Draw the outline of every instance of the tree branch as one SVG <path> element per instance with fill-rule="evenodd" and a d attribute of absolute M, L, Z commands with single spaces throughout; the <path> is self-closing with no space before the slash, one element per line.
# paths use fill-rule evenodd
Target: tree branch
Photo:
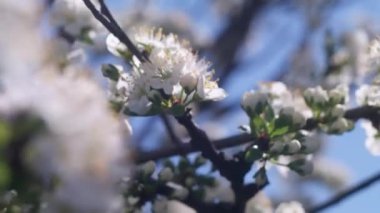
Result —
<path fill-rule="evenodd" d="M 347 198 L 365 189 L 374 183 L 378 181 L 380 181 L 380 172 L 378 172 L 378 173 L 372 176 L 358 184 L 347 190 L 337 195 L 331 199 L 308 210 L 307 212 L 314 213 L 322 211 L 337 204 Z"/>
<path fill-rule="evenodd" d="M 95 6 L 91 1 L 92 0 L 83 0 L 84 3 L 98 21 L 101 22 L 104 27 L 111 33 L 119 39 L 122 43 L 126 45 L 129 50 L 134 55 L 142 62 L 144 62 L 149 61 L 148 57 L 140 52 L 138 49 L 129 38 L 127 35 L 121 28 L 115 20 L 105 4 L 103 0 L 99 0 L 100 6 L 100 11 L 97 10 Z"/>
<path fill-rule="evenodd" d="M 191 143 L 193 147 L 201 151 L 202 155 L 206 158 L 210 160 L 220 173 L 223 176 L 230 181 L 231 185 L 235 195 L 235 203 L 231 211 L 232 212 L 243 212 L 246 202 L 249 198 L 254 196 L 260 189 L 256 184 L 248 190 L 244 185 L 244 180 L 245 174 L 251 169 L 251 164 L 246 162 L 243 156 L 239 156 L 235 155 L 232 159 L 226 159 L 223 153 L 217 151 L 214 145 L 208 137 L 204 131 L 197 127 L 193 121 L 189 110 L 183 115 L 176 117 L 177 121 L 186 128 L 191 138 Z"/>
<path fill-rule="evenodd" d="M 379 126 L 380 116 L 380 108 L 371 106 L 364 106 L 355 108 L 348 110 L 345 114 L 345 118 L 355 121 L 362 119 L 367 119 L 371 121 L 375 126 Z M 212 142 L 213 146 L 217 149 L 222 149 L 236 146 L 245 144 L 254 140 L 250 135 L 243 133 L 245 134 L 236 135 L 232 136 Z M 173 156 L 178 154 L 179 150 L 175 147 L 171 147 L 167 148 L 149 152 L 141 152 L 137 155 L 138 157 L 137 162 L 142 163 L 151 160 L 156 160 Z M 306 125 L 302 128 L 306 130 L 311 130 L 317 128 L 317 121 L 314 119 L 308 119 Z M 183 147 L 185 155 L 186 154 L 199 151 L 201 151 L 196 147 L 190 145 L 192 144 L 184 143 Z"/>

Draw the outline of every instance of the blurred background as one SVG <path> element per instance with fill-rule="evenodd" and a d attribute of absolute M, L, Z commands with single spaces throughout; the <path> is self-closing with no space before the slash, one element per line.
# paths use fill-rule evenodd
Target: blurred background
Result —
<path fill-rule="evenodd" d="M 321 84 L 326 88 L 331 88 L 340 83 L 349 84 L 352 89 L 372 78 L 377 70 L 369 70 L 363 64 L 370 44 L 380 33 L 380 0 L 374 0 L 184 0 L 107 0 L 106 2 L 122 27 L 127 29 L 143 25 L 158 28 L 162 28 L 164 32 L 178 34 L 179 38 L 188 40 L 196 53 L 211 62 L 220 86 L 227 90 L 228 96 L 224 101 L 216 103 L 205 103 L 194 107 L 196 121 L 214 140 L 241 133 L 237 127 L 248 123 L 248 118 L 240 107 L 240 98 L 245 91 L 258 88 L 259 83 L 278 81 L 283 81 L 293 92 Z M 358 124 L 353 131 L 342 136 L 316 136 L 316 140 L 321 141 L 321 147 L 316 157 L 316 170 L 311 177 L 303 178 L 292 176 L 284 177 L 275 168 L 269 171 L 270 184 L 263 192 L 276 204 L 284 201 L 299 200 L 307 206 L 313 206 L 327 200 L 341 191 L 380 171 L 379 159 L 371 155 L 364 146 L 365 136 L 363 129 Z M 76 26 L 62 28 L 61 14 L 57 12 L 52 0 L 43 2 L 45 7 L 41 11 L 40 30 L 44 37 L 51 45 L 52 60 L 59 62 L 69 51 L 71 45 L 79 48 L 83 51 L 70 56 L 92 70 L 97 79 L 106 89 L 107 85 L 100 71 L 101 65 L 105 63 L 124 63 L 107 53 L 104 40 L 108 33 L 94 20 L 84 22 L 93 24 L 100 31 L 92 39 L 96 43 L 90 46 L 85 44 L 86 37 L 82 37 L 82 42 L 73 41 L 73 36 L 76 32 Z M 133 131 L 132 141 L 137 158 L 149 156 L 149 152 L 154 152 L 174 145 L 169 138 L 162 120 L 157 117 L 129 118 Z M 380 208 L 379 198 L 380 192 L 380 184 L 375 184 L 365 190 L 324 211 L 334 213 L 357 212 L 362 211 L 376 213 Z M 12 4 L 27 12 L 28 5 L 33 5 L 33 0 L 27 3 L 19 1 Z M 184 129 L 179 127 L 175 130 L 186 137 Z M 351 107 L 356 107 L 352 97 Z"/>

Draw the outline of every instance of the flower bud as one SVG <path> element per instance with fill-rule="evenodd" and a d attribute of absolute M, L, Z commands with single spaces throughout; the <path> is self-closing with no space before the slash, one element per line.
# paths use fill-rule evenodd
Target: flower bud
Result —
<path fill-rule="evenodd" d="M 341 90 L 337 88 L 336 89 L 330 90 L 329 93 L 330 101 L 335 104 L 341 104 L 345 102 L 345 98 L 346 96 L 344 92 L 344 91 Z"/>
<path fill-rule="evenodd" d="M 192 72 L 190 72 L 181 77 L 180 81 L 180 85 L 186 90 L 188 91 L 192 91 L 196 88 L 198 80 L 197 76 Z"/>
<path fill-rule="evenodd" d="M 252 90 L 250 91 L 245 93 L 242 98 L 241 103 L 241 104 L 245 111 L 246 110 L 249 115 L 251 115 L 255 113 L 261 113 L 260 111 L 263 109 L 258 109 L 258 106 L 261 107 L 259 106 L 263 107 L 268 101 L 268 95 L 264 93 L 260 92 L 256 92 Z M 256 111 L 259 110 L 259 112 Z"/>
<path fill-rule="evenodd" d="M 339 104 L 335 106 L 331 111 L 331 116 L 335 118 L 338 118 L 343 116 L 345 112 L 345 109 L 343 105 L 342 105 Z"/>
<path fill-rule="evenodd" d="M 280 112 L 281 115 L 291 118 L 292 122 L 292 124 L 298 127 L 301 127 L 305 125 L 306 123 L 306 119 L 303 114 L 299 113 L 301 112 L 296 112 L 293 107 L 284 107 Z"/>
<path fill-rule="evenodd" d="M 305 209 L 303 208 L 302 204 L 295 201 L 291 201 L 293 202 L 286 203 L 282 203 L 276 208 L 275 213 L 305 213 Z"/>
<path fill-rule="evenodd" d="M 308 88 L 304 93 L 304 97 L 307 103 L 310 104 L 322 104 L 327 102 L 328 100 L 328 96 L 327 91 L 326 91 L 319 86 L 318 87 L 312 88 Z"/>
<path fill-rule="evenodd" d="M 166 167 L 165 168 L 161 170 L 158 176 L 159 178 L 159 180 L 167 182 L 168 181 L 172 180 L 174 176 L 173 172 L 170 168 Z"/>
<path fill-rule="evenodd" d="M 301 113 L 296 111 L 293 115 L 293 124 L 299 126 L 297 127 L 302 127 L 306 124 L 306 120 L 305 116 Z"/>
<path fill-rule="evenodd" d="M 289 154 L 294 154 L 300 151 L 301 147 L 302 147 L 300 142 L 298 140 L 295 139 L 291 140 L 292 141 L 286 143 L 285 147 L 286 147 Z"/>
<path fill-rule="evenodd" d="M 149 161 L 147 162 L 141 166 L 141 170 L 144 175 L 148 176 L 152 175 L 155 170 L 156 165 L 155 164 L 153 161 Z"/>
<path fill-rule="evenodd" d="M 350 126 L 347 120 L 348 119 L 343 118 L 339 118 L 333 122 L 330 127 L 330 131 L 332 132 L 341 133 L 349 129 Z"/>

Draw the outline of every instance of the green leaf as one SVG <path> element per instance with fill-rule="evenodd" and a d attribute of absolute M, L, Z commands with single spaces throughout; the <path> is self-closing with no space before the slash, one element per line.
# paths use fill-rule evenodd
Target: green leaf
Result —
<path fill-rule="evenodd" d="M 286 116 L 281 116 L 275 120 L 273 131 L 270 134 L 271 138 L 274 138 L 285 134 L 289 132 L 290 128 L 290 125 L 292 125 L 292 119 Z"/>
<path fill-rule="evenodd" d="M 289 129 L 289 126 L 282 126 L 284 127 L 277 128 L 270 134 L 271 138 L 277 138 L 275 137 L 281 136 L 287 133 L 288 133 Z"/>

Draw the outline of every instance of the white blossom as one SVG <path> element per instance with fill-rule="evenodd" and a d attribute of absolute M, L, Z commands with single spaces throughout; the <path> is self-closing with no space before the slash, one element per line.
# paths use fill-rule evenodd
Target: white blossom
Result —
<path fill-rule="evenodd" d="M 368 63 L 367 65 L 369 70 L 375 70 L 379 68 L 380 64 L 380 44 L 379 37 L 377 37 L 377 38 L 371 41 L 369 45 L 368 58 Z"/>
<path fill-rule="evenodd" d="M 246 204 L 244 213 L 273 213 L 273 210 L 272 205 L 270 199 L 262 192 L 260 192 L 254 196 L 247 201 Z"/>
<path fill-rule="evenodd" d="M 161 30 L 149 30 L 142 28 L 139 30 L 132 30 L 130 34 L 132 39 L 140 50 L 146 52 L 150 60 L 142 62 L 135 57 L 131 59 L 132 68 L 128 84 L 131 89 L 124 93 L 125 101 L 125 107 L 130 111 L 137 114 L 142 115 L 148 114 L 155 103 L 158 107 L 154 109 L 165 107 L 170 110 L 171 106 L 179 104 L 185 106 L 192 102 L 209 100 L 216 101 L 223 100 L 226 96 L 226 92 L 222 89 L 218 87 L 217 81 L 212 79 L 213 73 L 210 69 L 210 64 L 204 60 L 200 60 L 191 50 L 185 42 L 180 42 L 174 34 L 163 35 Z M 125 51 L 126 47 L 115 37 L 110 35 L 107 40 L 109 51 L 115 55 L 120 56 L 120 52 Z M 156 101 L 170 101 L 162 105 Z M 119 81 L 125 81 L 123 78 Z"/>
<path fill-rule="evenodd" d="M 251 90 L 251 91 L 244 93 L 241 102 L 242 107 L 246 110 L 250 110 L 251 112 L 255 112 L 257 105 L 261 104 L 262 105 L 267 103 L 268 101 L 268 95 L 265 93 L 258 91 Z"/>
<path fill-rule="evenodd" d="M 301 144 L 298 140 L 294 139 L 290 141 L 285 144 L 285 147 L 287 147 L 287 151 L 291 154 L 293 154 L 299 152 L 301 149 Z"/>
<path fill-rule="evenodd" d="M 339 85 L 333 89 L 328 91 L 328 94 L 333 103 L 343 104 L 348 102 L 349 100 L 349 90 L 347 85 L 346 85 L 340 84 L 342 85 Z"/>
<path fill-rule="evenodd" d="M 95 25 L 95 20 L 90 12 L 85 5 L 83 1 L 73 0 L 56 0 L 53 4 L 51 10 L 51 14 L 50 19 L 51 23 L 59 27 L 63 27 L 69 33 L 75 35 L 79 35 L 83 28 Z"/>
<path fill-rule="evenodd" d="M 345 107 L 343 105 L 337 104 L 339 105 L 334 106 L 334 108 L 332 108 L 331 112 L 331 116 L 337 118 L 338 118 L 343 116 L 345 112 Z"/>
<path fill-rule="evenodd" d="M 304 91 L 304 98 L 309 102 L 311 102 L 317 104 L 322 104 L 327 102 L 328 100 L 328 94 L 326 90 L 322 89 L 323 88 L 319 86 L 314 88 L 309 88 Z"/>
<path fill-rule="evenodd" d="M 168 200 L 165 198 L 160 198 L 155 200 L 153 207 L 153 212 L 158 213 L 175 213 L 179 212 L 184 213 L 196 213 L 196 211 L 183 203 L 176 200 Z"/>
<path fill-rule="evenodd" d="M 286 117 L 290 117 L 292 120 L 292 124 L 297 126 L 300 127 L 304 126 L 306 123 L 306 119 L 304 115 L 299 112 L 295 111 L 296 110 L 292 107 L 286 107 L 282 109 L 281 108 L 280 114 L 286 116 Z"/>
<path fill-rule="evenodd" d="M 347 119 L 340 117 L 331 124 L 330 129 L 331 131 L 339 133 L 342 133 L 350 128 L 351 126 Z"/>
<path fill-rule="evenodd" d="M 303 207 L 299 202 L 293 201 L 292 202 L 284 203 L 282 203 L 276 208 L 275 213 L 304 213 L 306 212 Z"/>
<path fill-rule="evenodd" d="M 120 41 L 117 37 L 112 34 L 109 34 L 106 39 L 106 46 L 108 51 L 114 55 L 117 56 L 121 57 L 122 55 L 121 53 L 128 51 L 126 45 L 121 42 Z"/>
<path fill-rule="evenodd" d="M 356 96 L 356 100 L 359 105 L 379 106 L 380 106 L 380 86 L 376 85 L 361 85 L 359 89 L 357 90 L 355 94 Z"/>
<path fill-rule="evenodd" d="M 377 135 L 378 135 L 378 131 L 377 129 L 373 127 L 372 123 L 369 121 L 363 120 L 365 121 L 362 121 L 361 125 L 364 129 L 366 134 L 366 138 L 365 145 L 368 150 L 371 154 L 376 156 L 380 156 L 380 140 Z"/>

